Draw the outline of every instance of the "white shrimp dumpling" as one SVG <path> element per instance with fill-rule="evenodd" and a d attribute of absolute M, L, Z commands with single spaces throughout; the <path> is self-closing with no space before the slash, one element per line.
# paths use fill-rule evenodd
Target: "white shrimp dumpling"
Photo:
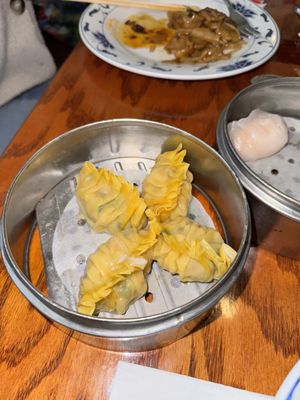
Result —
<path fill-rule="evenodd" d="M 254 161 L 259 159 L 268 157 L 280 151 L 285 146 L 288 141 L 288 128 L 284 120 L 281 116 L 255 109 L 248 116 L 237 121 L 233 121 L 228 124 L 228 130 L 231 141 L 235 149 L 241 158 L 245 161 Z"/>

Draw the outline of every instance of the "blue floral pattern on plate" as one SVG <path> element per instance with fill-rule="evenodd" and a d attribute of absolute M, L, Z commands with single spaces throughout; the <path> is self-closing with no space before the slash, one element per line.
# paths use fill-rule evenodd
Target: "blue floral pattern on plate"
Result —
<path fill-rule="evenodd" d="M 296 397 L 295 393 L 298 388 L 298 396 L 300 392 L 299 388 L 300 386 L 300 376 L 297 381 L 295 383 L 287 397 L 286 400 L 297 400 Z"/>
<path fill-rule="evenodd" d="M 252 65 L 252 61 L 248 60 L 243 60 L 230 64 L 229 64 L 219 68 L 220 71 L 231 71 L 238 70 L 245 67 Z"/>
<path fill-rule="evenodd" d="M 125 46 L 119 42 L 112 28 L 111 21 L 115 20 L 123 22 L 131 15 L 140 11 L 105 5 L 91 5 L 85 9 L 80 19 L 79 30 L 83 43 L 99 58 L 115 66 L 128 71 L 148 76 L 167 79 L 192 80 L 198 80 L 213 79 L 235 75 L 248 71 L 266 62 L 277 50 L 280 39 L 278 27 L 270 15 L 260 7 L 248 0 L 232 0 L 233 4 L 238 11 L 245 16 L 254 27 L 262 34 L 258 37 L 246 39 L 242 49 L 232 55 L 230 59 L 207 64 L 179 64 L 167 62 L 166 58 L 157 51 L 151 52 L 147 50 L 139 51 Z M 203 8 L 207 6 L 218 9 L 223 12 L 228 12 L 222 0 L 202 0 Z M 156 17 L 161 18 L 167 15 L 162 12 L 154 12 Z"/>
<path fill-rule="evenodd" d="M 96 32 L 92 32 L 92 33 L 97 40 L 98 40 L 100 45 L 102 45 L 105 49 L 110 48 L 110 49 L 114 49 L 114 47 L 107 39 L 104 34 L 97 31 Z"/>
<path fill-rule="evenodd" d="M 236 10 L 237 11 L 245 17 L 248 18 L 252 18 L 257 15 L 257 12 L 253 10 L 253 9 L 241 4 L 242 3 L 236 2 L 234 5 L 234 7 Z"/>

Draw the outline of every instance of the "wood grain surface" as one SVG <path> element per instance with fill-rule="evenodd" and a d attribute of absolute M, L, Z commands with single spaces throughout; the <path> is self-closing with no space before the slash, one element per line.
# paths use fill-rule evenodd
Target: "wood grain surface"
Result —
<path fill-rule="evenodd" d="M 299 288 L 300 272 L 300 262 L 279 256 L 258 247 L 252 247 L 242 275 L 235 286 L 217 305 L 208 319 L 192 334 L 164 348 L 140 353 L 117 353 L 90 346 L 74 338 L 73 334 L 64 331 L 36 311 L 13 284 L 1 260 L 0 270 L 0 399 L 60 399 L 95 400 L 108 398 L 117 362 L 123 360 L 154 367 L 274 396 L 285 376 L 299 358 L 300 348 L 300 292 Z M 94 56 L 80 43 L 59 71 L 47 91 L 7 148 L 0 160 L 0 206 L 2 207 L 6 192 L 14 176 L 27 159 L 38 149 L 54 137 L 80 125 L 99 120 L 123 117 L 133 117 L 165 122 L 190 132 L 215 147 L 215 130 L 218 117 L 222 109 L 237 92 L 250 84 L 251 78 L 263 74 L 273 74 L 287 76 L 299 76 L 300 62 L 300 42 L 297 34 L 300 30 L 300 19 L 292 11 L 292 2 L 287 0 L 271 0 L 267 8 L 279 25 L 282 37 L 279 50 L 271 60 L 253 71 L 229 78 L 216 80 L 188 82 L 164 80 L 139 76 L 110 66 Z M 32 271 L 32 279 L 42 290 L 46 290 L 38 252 L 33 251 L 30 255 L 32 263 L 38 267 Z"/>

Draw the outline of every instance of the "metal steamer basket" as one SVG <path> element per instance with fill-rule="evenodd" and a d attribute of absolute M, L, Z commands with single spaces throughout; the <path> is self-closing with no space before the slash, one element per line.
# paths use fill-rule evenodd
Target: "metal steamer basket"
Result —
<path fill-rule="evenodd" d="M 177 340 L 196 328 L 218 301 L 227 293 L 242 271 L 250 245 L 250 215 L 245 194 L 233 171 L 211 147 L 188 133 L 167 125 L 143 120 L 123 119 L 98 122 L 77 128 L 51 141 L 37 152 L 24 166 L 15 178 L 7 194 L 3 211 L 1 229 L 1 251 L 7 271 L 18 288 L 31 304 L 49 319 L 81 340 L 93 345 L 117 351 L 139 351 L 159 347 Z M 175 148 L 180 142 L 187 151 L 186 159 L 194 176 L 193 188 L 203 194 L 217 215 L 228 243 L 238 251 L 236 259 L 228 271 L 220 280 L 205 284 L 195 283 L 174 285 L 174 277 L 167 272 L 157 272 L 160 267 L 150 273 L 149 278 L 157 289 L 153 290 L 153 303 L 146 303 L 144 298 L 138 300 L 140 306 L 121 316 L 106 313 L 91 317 L 78 313 L 58 296 L 58 292 L 65 289 L 53 261 L 55 234 L 60 221 L 68 207 L 56 210 L 70 201 L 60 189 L 73 181 L 85 161 L 89 160 L 100 166 L 105 166 L 129 175 L 135 171 L 147 173 L 159 153 Z M 40 239 L 44 256 L 36 263 L 36 244 Z M 45 270 L 48 286 L 40 283 Z M 37 232 L 36 219 L 38 219 L 40 236 Z"/>
<path fill-rule="evenodd" d="M 246 191 L 252 213 L 253 231 L 253 240 L 258 244 L 278 254 L 300 260 L 300 180 L 299 176 L 300 166 L 300 78 L 282 78 L 270 77 L 248 87 L 236 95 L 223 111 L 219 119 L 217 129 L 217 141 L 220 152 L 224 158 L 235 171 Z M 249 163 L 243 162 L 236 152 L 231 143 L 227 128 L 229 122 L 246 117 L 253 109 L 258 109 L 283 116 L 289 128 L 289 141 L 282 151 L 277 154 L 262 160 Z"/>

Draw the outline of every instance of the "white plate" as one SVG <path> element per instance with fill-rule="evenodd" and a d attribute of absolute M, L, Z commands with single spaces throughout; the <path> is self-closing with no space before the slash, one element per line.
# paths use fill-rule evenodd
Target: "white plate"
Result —
<path fill-rule="evenodd" d="M 279 29 L 271 16 L 264 10 L 250 1 L 244 0 L 231 0 L 236 9 L 248 19 L 251 25 L 261 33 L 261 37 L 246 39 L 242 49 L 234 53 L 230 59 L 206 64 L 172 64 L 164 62 L 166 54 L 161 48 L 151 52 L 147 49 L 134 49 L 126 46 L 119 42 L 114 34 L 112 21 L 116 20 L 124 23 L 129 16 L 139 13 L 147 13 L 156 18 L 163 18 L 167 16 L 165 12 L 99 5 L 91 5 L 84 10 L 79 23 L 79 31 L 83 42 L 91 52 L 106 62 L 122 69 L 142 75 L 168 79 L 189 80 L 200 80 L 221 78 L 236 75 L 253 69 L 266 62 L 277 50 L 280 39 Z M 222 0 L 203 0 L 201 4 L 202 8 L 211 7 L 228 14 L 228 11 Z M 194 1 L 188 1 L 189 6 L 197 3 Z"/>

